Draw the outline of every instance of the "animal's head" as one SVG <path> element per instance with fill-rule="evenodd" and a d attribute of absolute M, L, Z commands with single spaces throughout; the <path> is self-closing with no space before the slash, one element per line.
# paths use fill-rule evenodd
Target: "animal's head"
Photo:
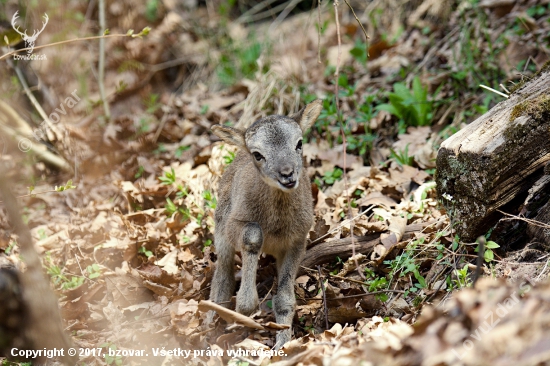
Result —
<path fill-rule="evenodd" d="M 212 127 L 212 131 L 223 140 L 229 144 L 237 146 L 249 154 L 264 181 L 269 185 L 286 192 L 290 192 L 298 187 L 300 174 L 302 169 L 302 142 L 303 134 L 317 119 L 322 109 L 322 103 L 319 99 L 307 104 L 303 109 L 291 116 L 270 116 L 257 120 L 245 132 L 229 127 L 218 125 Z"/>

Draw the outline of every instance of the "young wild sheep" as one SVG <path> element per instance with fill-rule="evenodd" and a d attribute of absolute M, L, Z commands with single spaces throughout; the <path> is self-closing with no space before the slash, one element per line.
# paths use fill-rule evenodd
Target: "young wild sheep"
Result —
<path fill-rule="evenodd" d="M 211 288 L 210 300 L 226 306 L 235 290 L 234 261 L 235 252 L 240 250 L 242 257 L 242 278 L 236 301 L 236 309 L 240 314 L 251 315 L 258 307 L 258 297 L 256 286 L 256 274 L 260 252 L 264 252 L 275 257 L 278 275 L 278 290 L 273 302 L 277 323 L 291 326 L 295 310 L 294 280 L 306 247 L 306 236 L 313 223 L 313 208 L 310 182 L 303 166 L 302 147 L 302 135 L 314 123 L 322 109 L 321 100 L 314 100 L 293 116 L 269 116 L 256 121 L 244 132 L 233 128 L 219 125 L 212 127 L 212 131 L 227 143 L 241 148 L 220 179 L 218 205 L 215 214 L 215 247 L 218 258 Z M 275 348 L 278 349 L 291 338 L 291 328 L 278 332 Z M 213 313 L 209 313 L 208 321 L 212 321 Z"/>

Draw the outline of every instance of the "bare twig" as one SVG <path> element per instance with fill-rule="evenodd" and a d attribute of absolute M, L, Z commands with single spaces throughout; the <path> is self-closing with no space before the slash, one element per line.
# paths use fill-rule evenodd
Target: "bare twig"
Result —
<path fill-rule="evenodd" d="M 339 279 L 344 281 L 365 285 L 365 282 L 352 279 L 340 276 L 331 274 L 332 273 L 328 273 L 328 276 Z M 301 268 L 305 269 L 305 270 L 314 272 L 316 271 L 312 269 L 307 267 L 301 266 Z M 319 266 L 320 265 L 316 266 L 319 267 Z"/>
<path fill-rule="evenodd" d="M 365 283 L 364 281 L 360 281 L 344 277 L 336 275 L 329 273 L 328 275 L 331 277 L 339 279 L 345 281 L 359 284 L 364 285 L 365 285 Z"/>
<path fill-rule="evenodd" d="M 265 8 L 270 5 L 277 0 L 265 0 L 255 5 L 250 9 L 244 13 L 238 18 L 234 21 L 237 23 L 241 23 L 249 21 L 251 15 L 256 14 L 261 10 Z"/>
<path fill-rule="evenodd" d="M 502 219 L 505 220 L 512 220 L 514 219 L 526 222 L 532 225 L 544 228 L 546 228 L 550 229 L 550 225 L 544 223 L 539 221 L 533 220 L 530 219 L 517 216 L 504 212 L 499 209 L 495 210 L 511 218 L 509 219 Z"/>
<path fill-rule="evenodd" d="M 105 39 L 101 38 L 99 41 L 99 53 L 98 76 L 98 82 L 100 94 L 102 101 L 104 109 L 106 121 L 110 121 L 110 116 L 109 104 L 106 97 L 104 84 L 105 62 Z M 99 23 L 100 29 L 104 31 L 106 30 L 105 11 L 105 0 L 99 0 Z"/>
<path fill-rule="evenodd" d="M 387 290 L 375 291 L 373 292 L 361 294 L 351 295 L 329 299 L 329 301 L 331 301 L 350 298 L 355 298 L 374 295 L 380 294 L 391 293 L 395 293 L 404 294 L 407 292 L 403 290 Z M 324 299 L 318 298 L 305 298 L 305 300 L 321 301 Z"/>
<path fill-rule="evenodd" d="M 509 98 L 509 95 L 506 94 L 492 88 L 482 84 L 479 85 L 479 86 L 494 93 L 504 97 L 507 98 Z"/>
<path fill-rule="evenodd" d="M 291 0 L 279 5 L 260 13 L 255 15 L 252 15 L 247 18 L 240 17 L 241 21 L 237 20 L 236 22 L 238 23 L 253 22 L 262 20 L 271 17 L 277 12 L 285 9 L 291 2 Z"/>
<path fill-rule="evenodd" d="M 325 329 L 329 330 L 328 315 L 328 309 L 326 299 L 326 295 L 324 286 L 323 279 L 320 267 L 320 265 L 317 265 L 317 268 L 319 276 L 320 285 L 322 290 L 323 298 L 324 309 L 325 317 L 325 323 L 326 327 Z"/>
<path fill-rule="evenodd" d="M 338 49 L 338 53 L 335 72 L 334 75 L 336 79 L 335 87 L 336 108 L 339 116 L 339 107 L 338 100 L 339 102 L 338 89 L 339 85 L 338 81 L 339 77 L 339 70 L 341 59 L 341 39 L 339 19 L 339 15 L 338 10 L 339 0 L 334 0 L 335 19 L 336 25 L 337 35 Z"/>
<path fill-rule="evenodd" d="M 270 26 L 268 30 L 268 34 L 270 34 L 275 31 L 275 30 L 278 26 L 288 15 L 298 4 L 301 0 L 292 0 L 277 17 Z"/>
<path fill-rule="evenodd" d="M 318 57 L 318 63 L 321 64 L 321 49 L 320 51 L 321 43 L 321 0 L 317 0 L 318 20 L 318 45 L 317 49 Z"/>
<path fill-rule="evenodd" d="M 361 28 L 365 36 L 365 40 L 367 41 L 370 37 L 368 35 L 364 27 L 354 11 L 353 7 L 352 7 L 348 1 L 349 0 L 344 0 L 346 4 L 349 8 L 351 11 L 357 22 Z M 367 47 L 366 51 L 368 56 L 368 46 L 366 46 Z"/>
<path fill-rule="evenodd" d="M 74 39 L 61 41 L 48 44 L 40 46 L 35 46 L 34 49 L 35 50 L 53 46 L 55 46 L 75 42 L 88 40 L 92 40 L 105 38 L 122 37 L 138 37 L 141 35 L 129 34 L 116 34 L 108 35 L 94 36 Z M 24 48 L 20 49 L 14 50 L 0 56 L 0 60 L 19 53 L 30 50 L 30 48 Z"/>

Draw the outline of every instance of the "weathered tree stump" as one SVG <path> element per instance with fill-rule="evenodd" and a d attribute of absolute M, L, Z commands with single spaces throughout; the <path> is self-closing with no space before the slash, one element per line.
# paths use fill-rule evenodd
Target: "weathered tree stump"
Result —
<path fill-rule="evenodd" d="M 485 233 L 501 216 L 497 209 L 506 211 L 507 205 L 521 204 L 528 190 L 545 174 L 544 167 L 550 160 L 550 68 L 548 65 L 529 82 L 517 90 L 507 99 L 442 143 L 438 152 L 436 178 L 438 193 L 445 207 L 456 224 L 457 232 L 464 241 L 473 241 L 478 236 Z"/>

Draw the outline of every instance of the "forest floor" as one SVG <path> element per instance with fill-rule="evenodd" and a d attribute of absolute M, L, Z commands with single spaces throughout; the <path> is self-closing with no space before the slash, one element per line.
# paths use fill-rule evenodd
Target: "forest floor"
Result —
<path fill-rule="evenodd" d="M 144 37 L 110 37 L 101 51 L 98 40 L 79 41 L 33 50 L 48 59 L 29 62 L 1 60 L 0 98 L 36 129 L 42 130 L 49 151 L 62 157 L 72 169 L 65 171 L 44 162 L 3 135 L 1 160 L 11 168 L 8 172 L 44 266 L 58 295 L 66 328 L 79 348 L 126 351 L 117 356 L 81 355 L 81 364 L 312 365 L 421 365 L 536 364 L 550 361 L 549 305 L 548 254 L 534 243 L 514 246 L 488 232 L 482 280 L 472 287 L 478 243 L 464 243 L 452 230 L 453 223 L 437 195 L 434 179 L 436 150 L 444 140 L 506 98 L 481 87 L 480 83 L 508 95 L 515 84 L 526 81 L 550 58 L 550 1 L 447 0 L 350 2 L 365 32 L 344 0 L 284 14 L 295 2 L 269 6 L 268 0 L 247 8 L 242 1 L 193 2 L 148 1 L 138 5 L 129 0 L 107 3 L 106 18 L 111 35 L 152 28 Z M 278 356 L 270 353 L 277 329 L 271 304 L 277 270 L 271 257 L 261 257 L 257 278 L 260 306 L 253 318 L 263 329 L 246 327 L 230 314 L 206 330 L 200 302 L 208 299 L 216 256 L 213 219 L 219 178 L 236 153 L 209 131 L 218 122 L 244 128 L 264 115 L 290 114 L 316 98 L 323 99 L 323 112 L 304 140 L 304 154 L 313 190 L 315 221 L 308 238 L 308 250 L 296 282 L 297 309 L 293 325 L 293 339 Z M 50 21 L 39 39 L 39 45 L 100 34 L 97 8 L 81 2 L 59 7 L 43 4 L 27 7 L 27 23 L 39 24 L 46 12 Z M 16 239 L 3 212 L 0 222 L 0 263 L 23 268 Z M 26 95 L 20 78 L 25 78 L 46 114 L 61 121 L 48 129 Z M 102 51 L 106 57 L 104 83 L 109 109 L 109 119 L 99 88 L 98 58 Z M 14 14 L 18 3 L 9 0 L 0 4 L 4 14 Z M 191 351 L 183 356 L 164 352 L 175 349 Z M 145 350 L 146 355 L 129 356 L 129 350 Z"/>

